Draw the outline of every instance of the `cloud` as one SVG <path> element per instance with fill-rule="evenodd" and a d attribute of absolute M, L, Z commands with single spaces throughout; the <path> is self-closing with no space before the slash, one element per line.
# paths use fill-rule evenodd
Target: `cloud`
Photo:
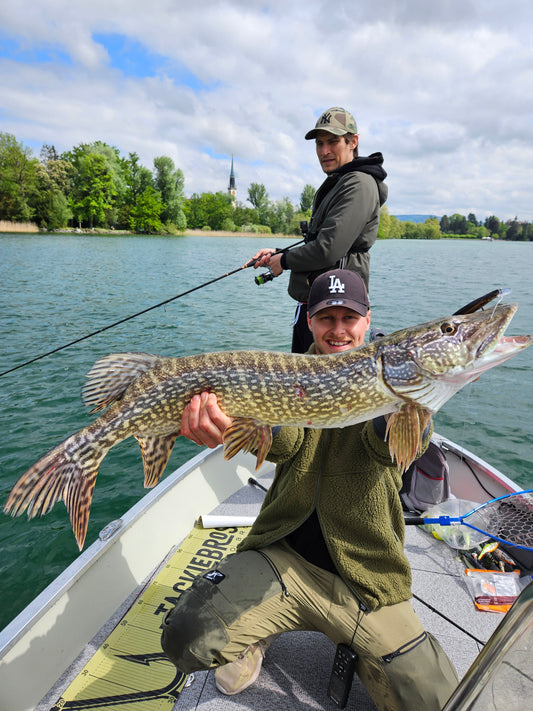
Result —
<path fill-rule="evenodd" d="M 167 0 L 130 0 L 127 13 L 119 0 L 33 0 L 31 10 L 13 0 L 4 0 L 0 9 L 0 88 L 3 96 L 0 127 L 39 153 L 42 143 L 51 143 L 61 152 L 83 142 L 101 140 L 117 147 L 123 156 L 135 150 L 146 167 L 152 167 L 154 156 L 169 155 L 184 172 L 186 193 L 226 190 L 233 154 L 239 199 L 245 203 L 250 182 L 264 183 L 271 199 L 289 198 L 297 205 L 304 184 L 319 185 L 322 179 L 312 144 L 302 138 L 325 108 L 338 104 L 353 111 L 359 125 L 361 153 L 382 150 L 389 175 L 389 209 L 392 214 L 473 212 L 481 219 L 488 215 L 533 220 L 531 186 L 533 175 L 533 51 L 529 36 L 533 12 L 528 3 L 509 0 L 504 9 L 494 1 L 450 0 L 430 4 L 423 0 L 382 0 L 377 14 L 375 3 L 280 0 L 206 0 L 200 6 Z"/>

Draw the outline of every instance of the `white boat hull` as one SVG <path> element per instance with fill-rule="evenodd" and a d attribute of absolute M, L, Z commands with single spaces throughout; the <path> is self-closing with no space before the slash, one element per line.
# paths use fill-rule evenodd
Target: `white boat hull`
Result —
<path fill-rule="evenodd" d="M 124 515 L 119 526 L 108 539 L 95 542 L 0 633 L 0 710 L 5 711 L 32 711 L 87 644 L 119 607 L 148 577 L 174 547 L 186 537 L 200 515 L 207 513 L 242 487 L 254 473 L 255 459 L 252 455 L 239 455 L 227 463 L 223 458 L 221 448 L 211 451 L 204 451 L 171 474 Z M 513 482 L 487 463 L 445 438 L 434 434 L 434 439 L 445 451 L 449 461 L 453 493 L 458 497 L 480 502 L 519 489 Z M 265 463 L 262 472 L 271 471 L 272 465 Z"/>

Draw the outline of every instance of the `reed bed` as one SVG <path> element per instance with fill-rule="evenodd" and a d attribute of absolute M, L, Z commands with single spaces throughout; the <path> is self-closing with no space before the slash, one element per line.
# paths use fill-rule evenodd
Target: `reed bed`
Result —
<path fill-rule="evenodd" d="M 0 220 L 0 232 L 25 233 L 36 233 L 40 231 L 38 227 L 35 223 L 27 222 L 22 222 L 18 223 L 5 220 Z"/>

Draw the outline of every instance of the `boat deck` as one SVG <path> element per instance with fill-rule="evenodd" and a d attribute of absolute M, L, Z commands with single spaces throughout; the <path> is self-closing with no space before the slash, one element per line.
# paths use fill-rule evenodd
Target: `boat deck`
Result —
<path fill-rule="evenodd" d="M 292 632 L 280 636 L 268 651 L 259 677 L 255 684 L 237 696 L 227 697 L 217 691 L 214 681 L 214 671 L 195 673 L 175 704 L 176 711 L 206 710 L 237 711 L 280 709 L 332 709 L 337 706 L 327 697 L 327 687 L 335 649 L 333 643 L 321 633 L 307 632 Z M 435 635 L 453 662 L 460 678 L 464 675 L 482 648 L 476 640 L 486 642 L 502 618 L 499 614 L 476 611 L 462 576 L 463 566 L 448 546 L 415 527 L 407 527 L 406 551 L 412 566 L 414 595 L 425 603 L 413 598 L 413 605 L 427 630 Z M 125 609 L 123 605 L 107 626 L 103 628 L 85 652 L 37 707 L 35 711 L 50 711 L 64 689 L 123 616 Z M 248 485 L 238 491 L 210 513 L 234 516 L 252 516 L 257 514 L 265 493 L 256 487 Z M 375 706 L 359 680 L 355 677 L 346 710 L 371 711 Z M 268 473 L 258 479 L 267 488 L 273 476 Z M 130 598 L 130 606 L 139 594 L 137 590 Z M 440 616 L 427 605 L 439 611 Z"/>
<path fill-rule="evenodd" d="M 335 649 L 333 643 L 321 633 L 307 632 L 292 632 L 280 636 L 268 651 L 259 677 L 254 685 L 237 696 L 227 697 L 217 691 L 214 681 L 214 671 L 196 673 L 190 686 L 184 689 L 175 707 L 176 711 L 206 710 L 221 711 L 277 710 L 332 709 L 337 707 L 327 696 L 326 692 Z M 482 612 L 476 610 L 462 578 L 463 567 L 451 548 L 415 527 L 407 527 L 406 549 L 413 571 L 413 593 L 458 625 L 460 629 L 414 598 L 413 605 L 427 630 L 434 634 L 454 664 L 461 679 L 482 648 L 468 633 L 485 643 L 502 618 L 501 614 Z M 264 494 L 250 486 L 242 489 L 212 512 L 217 514 L 238 515 L 253 515 L 257 512 Z M 372 711 L 376 708 L 360 681 L 355 676 L 346 710 Z M 268 486 L 268 478 L 260 477 L 261 484 Z"/>

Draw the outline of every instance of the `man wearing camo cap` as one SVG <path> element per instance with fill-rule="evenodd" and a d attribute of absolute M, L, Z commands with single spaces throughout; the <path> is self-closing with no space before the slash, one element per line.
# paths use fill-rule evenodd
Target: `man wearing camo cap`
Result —
<path fill-rule="evenodd" d="M 311 130 L 306 133 L 305 140 L 315 139 L 316 151 L 321 166 L 327 177 L 315 195 L 313 209 L 305 244 L 282 254 L 273 254 L 273 249 L 262 249 L 254 255 L 256 268 L 267 265 L 277 277 L 285 270 L 291 270 L 288 289 L 290 296 L 298 302 L 294 324 L 292 352 L 306 352 L 312 340 L 307 324 L 307 302 L 310 285 L 317 275 L 338 266 L 359 273 L 368 288 L 370 259 L 369 250 L 377 238 L 381 205 L 385 202 L 388 190 L 384 180 L 386 176 L 381 153 L 373 153 L 367 157 L 359 157 L 357 125 L 353 115 L 343 108 L 333 107 L 324 112 Z"/>

